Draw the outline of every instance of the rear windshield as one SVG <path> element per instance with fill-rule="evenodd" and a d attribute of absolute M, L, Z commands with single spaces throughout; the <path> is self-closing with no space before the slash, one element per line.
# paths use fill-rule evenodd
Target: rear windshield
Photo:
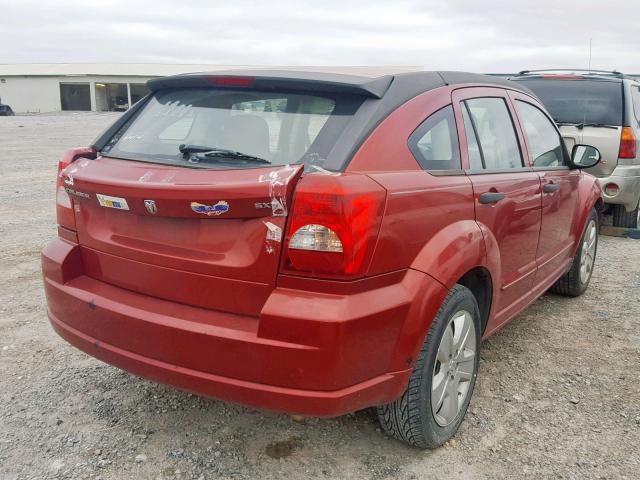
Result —
<path fill-rule="evenodd" d="M 362 102 L 359 97 L 339 95 L 335 96 L 267 91 L 208 88 L 182 88 L 157 91 L 141 110 L 115 134 L 101 152 L 112 157 L 206 168 L 250 168 L 264 166 L 266 162 L 275 165 L 306 163 L 322 166 L 345 126 Z M 219 149 L 237 152 L 266 161 L 261 163 L 240 158 L 230 158 L 220 154 Z M 180 149 L 184 146 L 206 147 L 197 155 L 185 155 Z M 208 147 L 219 152 L 209 157 L 203 152 Z"/>
<path fill-rule="evenodd" d="M 618 126 L 622 125 L 623 113 L 622 82 L 591 80 L 561 80 L 533 78 L 519 81 L 531 89 L 542 101 L 549 112 L 557 123 L 588 123 Z"/>

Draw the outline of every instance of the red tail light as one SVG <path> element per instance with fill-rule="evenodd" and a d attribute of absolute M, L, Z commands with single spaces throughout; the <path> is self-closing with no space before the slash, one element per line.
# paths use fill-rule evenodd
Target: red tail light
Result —
<path fill-rule="evenodd" d="M 283 270 L 295 274 L 319 274 L 323 276 L 346 278 L 356 277 L 364 274 L 372 255 L 379 229 L 385 203 L 386 191 L 370 178 L 363 175 L 347 175 L 331 176 L 311 173 L 299 181 L 296 189 L 286 242 Z"/>
<path fill-rule="evenodd" d="M 58 171 L 56 185 L 56 214 L 58 226 L 66 229 L 75 230 L 75 221 L 73 209 L 73 201 L 67 192 L 67 188 L 73 191 L 73 173 L 64 170 L 78 159 L 83 157 L 88 158 L 95 158 L 96 154 L 95 150 L 87 148 L 77 148 L 70 150 L 63 155 L 58 164 Z"/>
<path fill-rule="evenodd" d="M 621 135 L 621 139 L 618 157 L 628 159 L 635 158 L 637 154 L 637 140 L 634 131 L 631 127 L 623 127 Z"/>

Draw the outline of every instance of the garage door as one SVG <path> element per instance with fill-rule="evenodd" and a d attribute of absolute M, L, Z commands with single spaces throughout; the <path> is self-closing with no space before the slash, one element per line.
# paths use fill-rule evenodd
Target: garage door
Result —
<path fill-rule="evenodd" d="M 61 84 L 60 85 L 61 107 L 63 111 L 91 111 L 90 88 L 89 83 L 83 84 Z"/>

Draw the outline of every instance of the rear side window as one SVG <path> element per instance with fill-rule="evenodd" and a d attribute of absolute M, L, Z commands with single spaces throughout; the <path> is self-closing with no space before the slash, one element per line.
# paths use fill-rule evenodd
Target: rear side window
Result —
<path fill-rule="evenodd" d="M 533 163 L 534 167 L 556 167 L 565 165 L 564 154 L 560 136 L 555 128 L 545 114 L 536 107 L 528 103 L 522 101 L 516 100 L 515 104 L 528 141 L 529 148 L 533 156 Z"/>
<path fill-rule="evenodd" d="M 283 92 L 213 88 L 182 88 L 157 91 L 138 114 L 118 131 L 102 151 L 107 155 L 118 158 L 210 168 L 240 168 L 261 166 L 261 163 L 244 163 L 221 157 L 208 157 L 201 155 L 187 159 L 180 151 L 181 144 L 238 152 L 260 158 L 274 165 L 298 163 L 311 163 L 322 166 L 349 121 L 362 102 L 362 98 L 346 95 L 321 95 Z"/>
<path fill-rule="evenodd" d="M 640 87 L 633 85 L 631 87 L 631 93 L 635 117 L 638 122 L 640 122 Z"/>
<path fill-rule="evenodd" d="M 503 98 L 491 97 L 489 98 L 478 98 L 467 100 L 463 103 L 468 110 L 470 121 L 479 143 L 479 150 L 484 166 L 488 170 L 498 170 L 519 168 L 523 166 L 521 154 L 514 126 L 506 103 Z"/>
<path fill-rule="evenodd" d="M 621 126 L 623 119 L 623 103 L 622 82 L 618 81 L 596 80 L 583 79 L 579 80 L 569 80 L 532 78 L 518 81 L 531 89 L 542 101 L 546 108 L 557 123 L 567 123 L 571 124 L 588 123 L 603 125 Z"/>
<path fill-rule="evenodd" d="M 408 143 L 411 151 L 423 169 L 432 171 L 443 170 L 461 170 L 460 155 L 455 120 L 452 106 L 450 105 L 434 113 L 425 120 L 411 135 Z"/>

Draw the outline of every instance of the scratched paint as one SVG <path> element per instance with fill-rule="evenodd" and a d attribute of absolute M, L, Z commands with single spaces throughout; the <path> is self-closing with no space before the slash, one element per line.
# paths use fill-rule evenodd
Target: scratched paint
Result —
<path fill-rule="evenodd" d="M 297 170 L 289 165 L 287 165 L 282 168 L 272 171 L 265 175 L 261 175 L 257 180 L 261 183 L 269 183 L 269 195 L 271 199 L 272 216 L 279 217 L 287 215 L 286 192 L 286 186 Z"/>
<path fill-rule="evenodd" d="M 341 172 L 333 172 L 323 168 L 317 165 L 312 165 L 309 167 L 315 170 L 314 174 L 315 173 L 330 176 L 339 176 Z"/>
<path fill-rule="evenodd" d="M 277 244 L 281 243 L 282 239 L 282 228 L 272 223 L 267 221 L 268 222 L 263 222 L 267 228 L 265 244 L 265 249 L 266 253 L 270 254 L 274 253 L 277 249 Z"/>
<path fill-rule="evenodd" d="M 62 178 L 64 179 L 64 183 L 69 186 L 73 186 L 74 184 L 74 174 L 78 172 L 78 168 L 75 164 L 72 168 L 67 167 L 61 174 Z"/>
<path fill-rule="evenodd" d="M 151 171 L 148 171 L 143 174 L 143 175 L 139 177 L 138 182 L 143 183 L 148 182 L 151 178 L 153 174 Z"/>

